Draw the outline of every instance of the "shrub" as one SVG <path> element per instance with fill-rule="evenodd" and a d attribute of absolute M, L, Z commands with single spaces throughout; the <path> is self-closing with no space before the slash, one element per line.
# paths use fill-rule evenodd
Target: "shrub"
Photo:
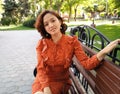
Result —
<path fill-rule="evenodd" d="M 9 26 L 11 22 L 11 18 L 9 17 L 3 17 L 1 20 L 1 24 L 4 25 L 5 25 Z"/>
<path fill-rule="evenodd" d="M 18 20 L 16 17 L 13 17 L 12 20 L 12 24 L 17 24 Z"/>
<path fill-rule="evenodd" d="M 103 11 L 101 14 L 100 12 L 100 17 L 104 18 L 105 17 L 105 13 Z"/>
<path fill-rule="evenodd" d="M 118 17 L 120 17 L 120 12 L 118 12 Z"/>
<path fill-rule="evenodd" d="M 28 20 L 23 23 L 23 26 L 34 28 L 35 20 L 35 18 Z"/>

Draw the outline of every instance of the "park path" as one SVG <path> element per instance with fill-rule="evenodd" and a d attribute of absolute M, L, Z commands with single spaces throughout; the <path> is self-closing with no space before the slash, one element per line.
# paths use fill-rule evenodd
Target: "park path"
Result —
<path fill-rule="evenodd" d="M 0 31 L 0 94 L 31 94 L 31 86 L 33 82 L 34 78 L 33 73 L 33 71 L 37 63 L 36 57 L 36 53 L 35 49 L 36 47 L 37 41 L 41 38 L 39 33 L 35 30 L 20 30 L 16 31 Z M 104 21 L 105 22 L 97 23 L 97 25 L 99 25 L 109 23 Z M 78 25 L 80 24 L 84 24 L 86 23 L 80 22 L 79 21 Z M 91 23 L 92 22 L 88 22 L 87 25 L 90 25 Z M 70 29 L 69 27 L 67 31 L 70 31 L 71 27 Z M 72 22 L 75 23 L 77 22 Z"/>
<path fill-rule="evenodd" d="M 36 65 L 37 62 L 36 57 L 36 53 L 35 49 L 37 42 L 40 38 L 40 37 L 39 33 L 35 30 L 27 30 L 23 31 L 1 31 L 0 34 L 0 94 L 31 94 L 31 86 L 33 82 L 34 78 L 33 74 L 33 70 Z"/>

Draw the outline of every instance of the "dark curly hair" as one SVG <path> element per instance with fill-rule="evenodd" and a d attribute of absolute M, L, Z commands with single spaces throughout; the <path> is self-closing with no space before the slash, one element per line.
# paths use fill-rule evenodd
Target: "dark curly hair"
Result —
<path fill-rule="evenodd" d="M 54 11 L 50 10 L 46 10 L 44 11 L 40 14 L 38 16 L 35 23 L 35 27 L 41 35 L 43 38 L 51 38 L 51 35 L 47 33 L 44 27 L 43 19 L 45 15 L 49 13 L 57 17 L 59 21 L 60 19 L 61 22 L 61 29 L 60 29 L 62 34 L 65 34 L 66 28 L 67 30 L 67 26 L 64 22 L 63 24 L 63 19 L 62 18 L 59 14 Z"/>

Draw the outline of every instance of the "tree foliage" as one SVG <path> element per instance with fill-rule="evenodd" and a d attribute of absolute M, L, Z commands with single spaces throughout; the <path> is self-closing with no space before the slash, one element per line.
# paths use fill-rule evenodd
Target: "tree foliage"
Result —
<path fill-rule="evenodd" d="M 30 0 L 20 0 L 17 2 L 14 0 L 4 0 L 4 4 L 1 5 L 3 5 L 4 13 L 1 15 L 3 15 L 2 19 L 1 19 L 3 24 L 5 25 L 5 23 L 9 23 L 8 22 L 10 23 L 6 25 L 12 24 L 17 24 L 18 22 L 22 22 L 22 21 L 24 17 L 28 17 L 30 13 L 29 14 L 30 9 L 30 5 L 28 1 Z"/>
<path fill-rule="evenodd" d="M 17 16 L 19 17 L 19 22 L 25 21 L 24 20 L 24 18 L 28 16 L 29 16 L 30 12 L 30 3 L 28 1 L 30 0 L 19 0 L 18 4 L 19 8 L 18 6 Z"/>
<path fill-rule="evenodd" d="M 99 13 L 103 12 L 106 13 L 104 12 L 115 13 L 113 12 L 117 9 L 118 13 L 120 10 L 120 4 L 119 0 L 4 0 L 3 9 L 4 11 L 2 21 L 5 21 L 6 17 L 7 19 L 6 23 L 7 22 L 12 22 L 9 24 L 13 23 L 20 22 L 20 23 L 24 21 L 25 20 L 27 19 L 25 18 L 36 18 L 39 13 L 43 10 L 45 9 L 49 9 L 54 10 L 61 14 L 67 13 L 69 17 L 67 18 L 70 18 L 74 16 L 75 21 L 76 20 L 77 14 L 78 13 L 82 12 L 83 11 L 87 13 L 94 14 L 94 12 L 98 12 Z M 0 8 L 2 8 L 1 6 Z M 78 11 L 79 9 L 79 12 Z"/>
<path fill-rule="evenodd" d="M 16 13 L 18 6 L 18 4 L 14 1 L 16 0 L 6 0 L 3 2 L 5 3 L 1 5 L 3 5 L 4 13 L 2 14 L 3 16 L 1 20 L 1 23 L 4 25 L 10 25 L 10 23 L 16 24 L 17 20 L 18 19 L 14 16 L 17 15 Z"/>

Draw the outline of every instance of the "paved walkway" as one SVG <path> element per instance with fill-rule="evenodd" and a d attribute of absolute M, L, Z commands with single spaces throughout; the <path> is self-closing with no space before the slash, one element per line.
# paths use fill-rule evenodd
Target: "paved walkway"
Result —
<path fill-rule="evenodd" d="M 36 57 L 36 53 L 35 49 L 37 42 L 40 38 L 40 34 L 35 30 L 28 30 L 24 31 L 5 31 L 1 32 L 0 30 L 0 94 L 31 94 L 31 86 L 33 82 L 34 78 L 33 73 L 34 67 L 36 66 L 37 62 Z M 68 32 L 70 29 L 71 28 L 68 28 Z M 81 23 L 82 22 L 78 23 L 81 24 Z M 104 23 L 106 23 L 105 21 Z"/>
<path fill-rule="evenodd" d="M 31 86 L 33 82 L 34 78 L 33 74 L 33 70 L 37 62 L 36 57 L 35 47 L 37 42 L 40 38 L 39 33 L 36 31 L 16 31 L 18 32 L 12 31 L 3 31 L 5 32 L 0 32 L 0 94 L 31 94 Z"/>

